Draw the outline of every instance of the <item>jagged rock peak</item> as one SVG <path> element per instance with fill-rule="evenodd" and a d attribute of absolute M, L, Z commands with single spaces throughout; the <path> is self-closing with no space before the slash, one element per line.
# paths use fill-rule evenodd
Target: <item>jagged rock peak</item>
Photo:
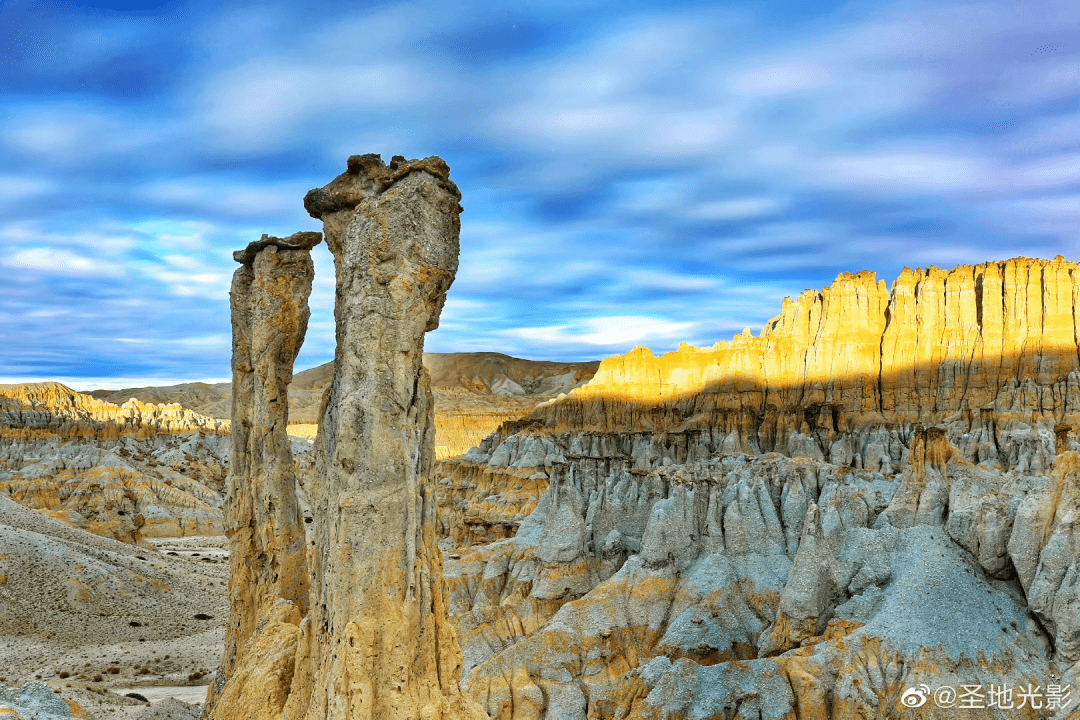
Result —
<path fill-rule="evenodd" d="M 311 250 L 322 241 L 322 234 L 318 232 L 298 232 L 286 238 L 279 238 L 266 234 L 262 235 L 261 240 L 251 242 L 246 248 L 233 252 L 234 261 L 247 265 L 251 265 L 259 251 L 271 245 L 282 249 L 305 250 Z"/>
<path fill-rule="evenodd" d="M 592 381 L 571 395 L 582 398 L 615 392 L 623 397 L 655 400 L 700 392 L 708 385 L 729 387 L 739 393 L 770 391 L 784 402 L 839 402 L 852 411 L 914 412 L 956 407 L 962 398 L 974 409 L 992 405 L 1005 378 L 1028 378 L 1039 386 L 1057 383 L 1078 367 L 1076 336 L 1080 332 L 1074 312 L 1080 292 L 1080 266 L 1060 258 L 1051 261 L 1022 258 L 951 269 L 904 270 L 889 292 L 873 273 L 841 274 L 830 287 L 784 300 L 781 314 L 766 324 L 757 338 L 747 330 L 730 341 L 720 341 L 710 348 L 682 347 L 659 358 L 642 348 L 604 360 Z"/>

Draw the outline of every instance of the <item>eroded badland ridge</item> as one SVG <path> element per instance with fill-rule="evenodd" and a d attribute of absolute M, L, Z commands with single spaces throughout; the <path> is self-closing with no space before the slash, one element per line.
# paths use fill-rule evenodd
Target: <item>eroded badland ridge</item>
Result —
<path fill-rule="evenodd" d="M 1066 684 L 1076 693 L 1080 640 L 1080 540 L 1074 527 L 1080 495 L 1080 363 L 1078 357 L 1080 265 L 1020 258 L 999 263 L 902 273 L 890 291 L 871 274 L 841 275 L 831 287 L 790 300 L 757 338 L 747 333 L 708 349 L 687 347 L 658 358 L 644 348 L 605 360 L 591 382 L 494 433 L 466 456 L 440 465 L 440 530 L 445 539 L 450 602 L 465 656 L 466 687 L 492 717 L 686 718 L 731 716 L 772 718 L 951 717 L 957 708 L 903 706 L 907 688 L 981 686 L 984 718 L 1063 716 L 1076 709 L 1075 698 L 1060 710 Z M 1040 688 L 1022 710 L 986 705 L 989 685 Z"/>
<path fill-rule="evenodd" d="M 216 535 L 222 532 L 221 498 L 227 468 L 228 434 L 226 424 L 176 405 L 145 404 L 133 398 L 120 406 L 76 392 L 56 382 L 18 385 L 0 385 L 0 493 L 79 528 L 125 542 L 145 544 L 146 538 L 192 535 Z"/>
<path fill-rule="evenodd" d="M 0 708 L 17 710 L 4 717 L 44 720 L 65 717 L 104 718 L 193 718 L 198 707 L 171 700 L 148 710 L 146 702 L 109 689 L 161 684 L 198 695 L 220 652 L 227 606 L 224 587 L 228 577 L 220 541 L 199 537 L 223 532 L 221 508 L 229 440 L 222 423 L 174 405 L 109 404 L 54 383 L 0 387 Z"/>

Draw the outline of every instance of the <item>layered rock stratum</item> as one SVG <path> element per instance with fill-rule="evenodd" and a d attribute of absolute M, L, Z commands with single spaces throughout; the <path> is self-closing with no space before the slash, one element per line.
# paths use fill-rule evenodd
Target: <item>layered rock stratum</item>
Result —
<path fill-rule="evenodd" d="M 502 427 L 466 456 L 439 465 L 439 521 L 453 616 L 464 653 L 466 688 L 493 718 L 946 718 L 964 711 L 995 718 L 1075 716 L 1080 685 L 1080 546 L 1074 528 L 1080 495 L 1078 317 L 1080 266 L 1062 260 L 1019 259 L 951 269 L 905 270 L 889 290 L 870 273 L 842 274 L 831 287 L 790 300 L 760 334 L 656 357 L 644 347 L 603 361 L 592 382 Z"/>
<path fill-rule="evenodd" d="M 119 406 L 75 391 L 55 382 L 19 385 L 0 385 L 0 493 L 72 525 L 125 542 L 145 544 L 146 538 L 220 534 L 222 530 L 222 503 L 229 445 L 227 424 L 175 405 L 146 404 L 132 399 Z"/>

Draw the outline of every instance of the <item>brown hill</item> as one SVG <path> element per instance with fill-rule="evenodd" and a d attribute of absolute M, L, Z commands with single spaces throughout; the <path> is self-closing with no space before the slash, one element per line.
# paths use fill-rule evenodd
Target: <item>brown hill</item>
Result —
<path fill-rule="evenodd" d="M 599 366 L 599 361 L 572 363 L 527 360 L 493 352 L 474 353 L 424 353 L 424 363 L 429 372 L 436 399 L 437 455 L 441 458 L 459 455 L 477 444 L 503 422 L 521 417 L 538 404 L 568 392 L 590 380 Z M 173 386 L 133 388 L 113 391 L 97 390 L 91 393 L 94 397 L 114 403 L 121 403 L 133 398 L 145 403 L 175 403 L 202 415 L 228 421 L 231 411 L 231 383 L 187 383 Z M 290 423 L 296 435 L 313 437 L 323 395 L 331 380 L 332 363 L 327 363 L 295 374 L 289 390 Z"/>
<path fill-rule="evenodd" d="M 517 410 L 521 406 L 532 406 L 536 402 L 506 403 L 491 398 L 538 397 L 545 398 L 568 392 L 591 379 L 599 365 L 599 361 L 572 363 L 527 360 L 493 352 L 473 353 L 424 353 L 424 363 L 430 374 L 432 387 L 437 391 L 446 391 L 446 411 L 454 413 L 464 410 Z M 176 404 L 203 415 L 228 421 L 231 410 L 231 383 L 187 383 L 178 385 L 91 391 L 93 397 L 113 403 L 121 403 L 133 398 L 145 403 Z M 296 373 L 290 388 L 290 423 L 316 423 L 322 396 L 332 377 L 332 363 L 325 364 Z M 455 391 L 465 391 L 474 397 L 461 394 Z"/>

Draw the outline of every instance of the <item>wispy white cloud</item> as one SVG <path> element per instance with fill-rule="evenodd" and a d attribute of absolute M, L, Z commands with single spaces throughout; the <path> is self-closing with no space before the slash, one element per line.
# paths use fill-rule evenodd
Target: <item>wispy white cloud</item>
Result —
<path fill-rule="evenodd" d="M 146 184 L 137 190 L 141 197 L 152 203 L 175 206 L 180 206 L 206 214 L 230 216 L 268 216 L 281 212 L 284 208 L 302 209 L 303 190 L 298 189 L 295 185 L 246 183 L 242 180 L 216 177 L 204 177 L 188 179 L 171 179 Z"/>
<path fill-rule="evenodd" d="M 33 247 L 14 251 L 9 255 L 0 259 L 0 263 L 12 269 L 38 271 L 48 274 L 81 275 L 114 275 L 119 274 L 118 268 L 112 268 L 92 258 L 66 250 L 49 247 Z"/>
<path fill-rule="evenodd" d="M 782 210 L 785 202 L 776 197 L 742 197 L 741 198 L 725 199 L 702 202 L 690 208 L 689 213 L 691 217 L 706 220 L 745 220 L 775 214 Z"/>
<path fill-rule="evenodd" d="M 14 202 L 41 195 L 54 191 L 56 185 L 52 182 L 42 178 L 15 176 L 0 176 L 0 202 Z"/>
<path fill-rule="evenodd" d="M 615 348 L 643 342 L 669 340 L 689 334 L 694 326 L 694 322 L 677 322 L 645 316 L 611 316 L 586 319 L 568 324 L 507 329 L 501 333 L 511 337 L 553 345 L 564 344 L 597 346 Z"/>
<path fill-rule="evenodd" d="M 1041 189 L 1065 186 L 1080 186 L 1080 152 L 1070 154 L 1060 154 L 1035 160 L 1024 165 L 1018 173 L 1020 181 L 1027 186 Z M 1080 137 L 1077 144 L 1080 145 Z"/>
<path fill-rule="evenodd" d="M 318 63 L 262 59 L 216 76 L 203 93 L 201 115 L 217 141 L 246 146 L 277 141 L 301 130 L 305 124 L 328 112 L 338 114 L 354 111 L 387 110 L 412 107 L 422 102 L 433 78 L 418 68 L 396 63 L 327 67 Z"/>
<path fill-rule="evenodd" d="M 841 270 L 875 269 L 888 281 L 901 266 L 976 262 L 1023 253 L 1074 256 L 1079 204 L 1077 47 L 1080 19 L 1068 0 L 878 3 L 805 16 L 760 5 L 608 8 L 586 3 L 452 9 L 422 1 L 371 9 L 277 3 L 164 13 L 148 22 L 119 21 L 61 8 L 41 36 L 52 51 L 31 64 L 0 117 L 0 242 L 6 246 L 0 262 L 0 328 L 21 341 L 0 363 L 8 376 L 33 366 L 76 375 L 107 367 L 124 376 L 228 375 L 228 284 L 235 266 L 230 253 L 261 236 L 319 227 L 302 210 L 303 193 L 342 172 L 347 154 L 444 155 L 464 193 L 461 267 L 430 350 L 499 350 L 536 357 L 595 357 L 641 343 L 672 350 L 681 340 L 709 344 L 776 315 L 780 297 L 826 283 Z M 326 248 L 317 248 L 311 322 L 300 365 L 322 363 L 333 353 L 333 267 Z M 177 53 L 167 63 L 139 59 L 147 46 Z M 108 95 L 109 84 L 135 91 Z"/>
<path fill-rule="evenodd" d="M 25 245 L 36 244 L 51 246 L 64 246 L 90 250 L 107 255 L 112 259 L 119 260 L 123 252 L 132 249 L 138 241 L 129 228 L 113 221 L 98 222 L 88 226 L 80 224 L 70 227 L 49 223 L 40 218 L 33 218 L 6 222 L 0 221 L 0 240 L 8 243 Z"/>
<path fill-rule="evenodd" d="M 680 293 L 689 293 L 715 291 L 722 285 L 721 279 L 657 270 L 630 270 L 620 272 L 622 280 L 630 286 L 643 291 L 662 291 Z"/>
<path fill-rule="evenodd" d="M 1003 174 L 992 162 L 978 155 L 960 153 L 940 148 L 934 149 L 887 150 L 838 154 L 811 159 L 806 162 L 809 178 L 814 178 L 816 182 L 849 187 L 867 194 L 907 192 L 937 193 L 952 191 L 975 191 L 990 189 Z"/>
<path fill-rule="evenodd" d="M 55 101 L 12 102 L 7 116 L 0 124 L 3 133 L 0 146 L 15 156 L 38 162 L 46 161 L 54 167 L 84 166 L 121 157 L 132 159 L 142 153 L 173 154 L 177 138 L 176 119 L 168 117 L 155 118 L 150 122 L 142 114 L 118 107 L 100 107 L 84 100 L 72 100 L 64 97 Z"/>
<path fill-rule="evenodd" d="M 185 220 L 181 221 L 171 220 L 141 220 L 131 224 L 131 229 L 143 234 L 166 247 L 185 250 L 189 252 L 207 250 L 210 246 L 208 236 L 218 229 L 214 224 L 202 221 Z"/>

